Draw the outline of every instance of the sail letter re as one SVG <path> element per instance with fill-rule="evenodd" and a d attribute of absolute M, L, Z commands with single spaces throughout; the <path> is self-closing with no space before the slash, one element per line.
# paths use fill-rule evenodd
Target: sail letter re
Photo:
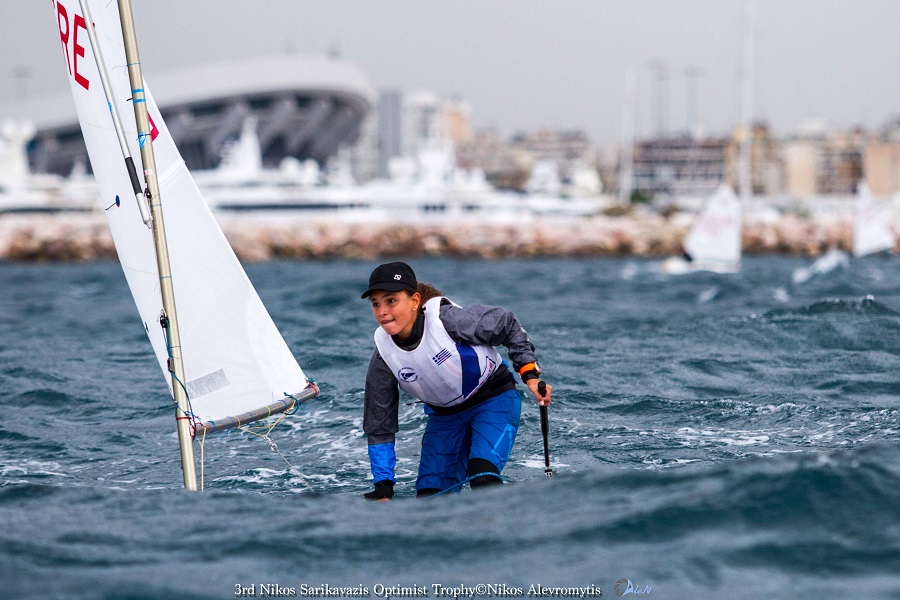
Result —
<path fill-rule="evenodd" d="M 66 62 L 69 72 L 74 78 L 77 83 L 87 90 L 91 82 L 78 71 L 78 57 L 85 58 L 85 47 L 79 44 L 79 29 L 86 31 L 86 23 L 82 15 L 74 14 L 73 22 L 70 27 L 68 12 L 62 2 L 56 1 L 58 28 Z M 72 42 L 72 53 L 69 52 L 69 40 L 71 36 Z"/>

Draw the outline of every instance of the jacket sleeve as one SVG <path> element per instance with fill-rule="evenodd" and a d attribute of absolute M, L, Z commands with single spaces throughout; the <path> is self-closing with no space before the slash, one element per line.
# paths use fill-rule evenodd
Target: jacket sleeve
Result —
<path fill-rule="evenodd" d="M 374 482 L 387 479 L 393 481 L 396 461 L 394 449 L 395 435 L 399 429 L 399 395 L 398 382 L 377 351 L 373 355 L 368 368 L 365 387 L 363 429 L 368 437 L 368 453 Z"/>
<path fill-rule="evenodd" d="M 450 336 L 454 339 L 465 343 L 495 346 L 504 345 L 507 349 L 508 355 L 517 373 L 522 366 L 536 361 L 535 349 L 526 331 L 512 312 L 502 307 L 473 304 L 459 307 L 446 302 L 441 305 L 440 318 Z"/>

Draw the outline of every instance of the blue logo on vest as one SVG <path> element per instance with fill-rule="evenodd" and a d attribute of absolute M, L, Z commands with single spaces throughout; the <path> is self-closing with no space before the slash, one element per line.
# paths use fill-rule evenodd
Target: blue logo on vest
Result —
<path fill-rule="evenodd" d="M 440 365 L 445 361 L 452 356 L 451 352 L 447 349 L 442 349 L 439 353 L 432 357 L 432 359 L 435 364 Z"/>
<path fill-rule="evenodd" d="M 402 367 L 398 372 L 398 378 L 403 381 L 408 382 L 413 382 L 417 380 L 418 376 L 412 368 L 408 367 Z"/>

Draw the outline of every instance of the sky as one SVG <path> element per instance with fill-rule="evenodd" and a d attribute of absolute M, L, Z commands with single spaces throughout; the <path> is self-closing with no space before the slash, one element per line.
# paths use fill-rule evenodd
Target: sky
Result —
<path fill-rule="evenodd" d="M 153 74 L 186 64 L 201 64 L 238 57 L 279 55 L 288 52 L 317 55 L 335 52 L 364 71 L 375 89 L 431 90 L 447 96 L 459 95 L 470 103 L 474 128 L 495 128 L 505 135 L 542 128 L 584 130 L 596 146 L 615 145 L 623 138 L 623 124 L 631 117 L 637 137 L 698 127 L 709 134 L 726 133 L 740 121 L 743 44 L 748 1 L 753 7 L 752 117 L 767 122 L 779 136 L 792 134 L 814 123 L 845 129 L 859 124 L 873 131 L 900 115 L 900 0 L 253 0 L 132 0 L 145 78 L 152 90 Z M 68 83 L 51 0 L 3 0 L 0 15 L 0 104 L 68 93 Z M 635 82 L 634 101 L 626 108 L 625 82 L 630 71 Z"/>

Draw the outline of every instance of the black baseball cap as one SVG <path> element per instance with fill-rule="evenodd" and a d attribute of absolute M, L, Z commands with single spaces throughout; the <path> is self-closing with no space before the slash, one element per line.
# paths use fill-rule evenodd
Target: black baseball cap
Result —
<path fill-rule="evenodd" d="M 409 289 L 414 290 L 417 288 L 417 280 L 414 272 L 410 266 L 403 262 L 392 262 L 379 265 L 374 269 L 369 279 L 369 288 L 362 294 L 361 298 L 366 298 L 375 291 L 390 291 L 395 292 Z"/>

